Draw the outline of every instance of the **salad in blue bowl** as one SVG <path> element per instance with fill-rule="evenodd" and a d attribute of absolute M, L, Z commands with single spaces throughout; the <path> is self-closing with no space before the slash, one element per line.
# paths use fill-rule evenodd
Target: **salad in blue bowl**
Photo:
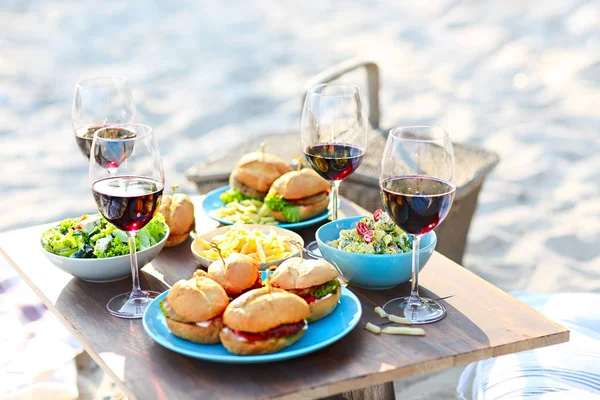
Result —
<path fill-rule="evenodd" d="M 330 222 L 319 228 L 316 233 L 317 242 L 324 259 L 334 265 L 343 278 L 353 285 L 368 289 L 380 290 L 388 289 L 410 280 L 412 275 L 412 244 L 407 234 L 397 227 L 388 215 L 381 210 L 377 210 L 373 216 L 345 218 Z M 420 243 L 420 250 L 419 271 L 424 267 L 435 249 L 437 238 L 435 232 L 431 231 L 423 236 Z"/>

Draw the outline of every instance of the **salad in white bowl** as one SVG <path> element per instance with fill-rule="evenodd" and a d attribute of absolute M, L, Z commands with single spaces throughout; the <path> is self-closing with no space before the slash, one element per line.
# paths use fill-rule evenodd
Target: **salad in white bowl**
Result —
<path fill-rule="evenodd" d="M 55 226 L 43 232 L 41 236 L 41 245 L 44 255 L 56 266 L 66 272 L 78 278 L 92 282 L 109 282 L 122 279 L 131 276 L 131 270 L 127 240 L 127 235 L 116 228 L 99 215 L 85 215 L 79 218 L 63 220 Z M 136 234 L 137 257 L 140 268 L 149 263 L 158 255 L 165 245 L 169 233 L 169 229 L 162 214 L 157 213 L 155 217 L 143 228 Z"/>
<path fill-rule="evenodd" d="M 99 214 L 85 215 L 76 219 L 66 219 L 62 221 L 58 225 L 43 232 L 41 239 L 43 248 L 47 251 L 60 256 L 74 258 L 103 258 L 128 255 L 129 251 L 127 234 L 115 227 Z M 167 235 L 168 229 L 162 214 L 158 213 L 144 228 L 136 232 L 136 246 L 138 251 L 149 248 L 160 242 Z"/>

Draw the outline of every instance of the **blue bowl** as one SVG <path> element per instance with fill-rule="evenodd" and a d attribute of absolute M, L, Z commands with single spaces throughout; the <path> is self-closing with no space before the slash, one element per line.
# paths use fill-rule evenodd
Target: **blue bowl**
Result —
<path fill-rule="evenodd" d="M 335 266 L 347 281 L 353 285 L 366 289 L 377 290 L 389 289 L 410 280 L 412 275 L 412 252 L 388 255 L 368 254 L 360 254 L 343 251 L 328 245 L 327 242 L 338 239 L 340 230 L 354 229 L 359 221 L 363 218 L 359 216 L 332 221 L 320 227 L 315 234 L 321 253 L 326 260 Z M 422 236 L 420 244 L 419 270 L 422 270 L 433 253 L 437 242 L 437 235 L 432 231 Z"/>

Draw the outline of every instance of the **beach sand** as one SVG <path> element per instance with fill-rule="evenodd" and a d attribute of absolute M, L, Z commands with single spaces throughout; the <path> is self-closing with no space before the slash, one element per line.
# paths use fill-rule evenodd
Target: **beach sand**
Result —
<path fill-rule="evenodd" d="M 97 75 L 127 75 L 138 105 L 139 121 L 155 126 L 169 186 L 177 182 L 189 194 L 196 188 L 184 179 L 185 170 L 217 150 L 266 132 L 287 131 L 298 128 L 302 87 L 311 76 L 336 63 L 358 55 L 378 61 L 382 74 L 381 102 L 384 126 L 435 124 L 447 128 L 453 140 L 482 146 L 500 154 L 501 162 L 484 186 L 469 236 L 464 266 L 504 290 L 600 292 L 600 31 L 600 3 L 595 1 L 509 2 L 462 2 L 450 1 L 414 2 L 303 2 L 257 1 L 252 7 L 241 1 L 224 4 L 185 2 L 125 2 L 72 3 L 54 1 L 6 1 L 0 7 L 0 176 L 0 232 L 95 211 L 87 176 L 87 164 L 73 140 L 70 118 L 73 91 L 76 80 Z M 397 383 L 413 399 L 453 399 L 458 370 Z M 365 86 L 363 74 L 354 74 L 345 80 Z"/>

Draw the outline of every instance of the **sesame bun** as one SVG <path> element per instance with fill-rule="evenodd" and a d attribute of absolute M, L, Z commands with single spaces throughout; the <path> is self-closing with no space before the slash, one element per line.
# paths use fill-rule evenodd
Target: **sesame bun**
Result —
<path fill-rule="evenodd" d="M 332 313 L 337 306 L 341 297 L 341 290 L 337 289 L 336 293 L 331 293 L 324 297 L 313 302 L 309 304 L 310 311 L 310 315 L 309 320 L 311 323 L 316 321 Z"/>
<path fill-rule="evenodd" d="M 300 297 L 280 289 L 272 288 L 270 293 L 266 287 L 249 291 L 231 302 L 223 314 L 223 319 L 225 326 L 237 331 L 241 331 L 255 333 L 265 332 L 269 330 L 285 324 L 296 323 L 310 316 L 310 311 L 306 302 Z"/>
<path fill-rule="evenodd" d="M 221 317 L 218 317 L 204 323 L 197 324 L 191 323 L 184 323 L 176 321 L 170 318 L 166 318 L 167 325 L 170 331 L 176 336 L 196 343 L 207 344 L 215 344 L 220 342 L 219 335 L 223 327 L 223 322 Z"/>
<path fill-rule="evenodd" d="M 164 216 L 166 222 L 169 227 L 170 233 L 165 246 L 170 247 L 176 246 L 184 241 L 189 237 L 189 233 L 194 229 L 195 225 L 194 206 L 188 195 L 177 193 L 173 195 L 162 195 L 161 204 L 158 211 Z"/>
<path fill-rule="evenodd" d="M 216 282 L 224 288 L 227 294 L 234 295 L 239 293 L 251 287 L 256 283 L 260 276 L 260 267 L 258 262 L 249 256 L 237 253 L 233 253 L 225 259 L 225 264 L 219 259 L 211 263 L 208 268 L 208 277 Z"/>
<path fill-rule="evenodd" d="M 166 298 L 170 308 L 185 321 L 196 322 L 206 321 L 222 314 L 229 302 L 227 295 L 222 287 L 214 281 L 206 277 L 200 276 L 196 276 L 188 280 L 181 280 L 175 283 L 168 293 Z"/>
<path fill-rule="evenodd" d="M 282 159 L 272 154 L 259 152 L 245 154 L 239 161 L 235 169 L 235 179 L 242 184 L 262 193 L 267 193 L 273 182 L 282 175 L 292 170 L 289 164 Z"/>
<path fill-rule="evenodd" d="M 299 333 L 291 337 L 277 337 L 259 341 L 246 341 L 242 340 L 229 329 L 225 328 L 220 333 L 220 340 L 224 347 L 231 353 L 239 355 L 256 355 L 274 353 L 297 342 L 304 334 L 305 330 L 300 331 Z"/>
<path fill-rule="evenodd" d="M 334 267 L 325 260 L 315 259 L 305 259 L 298 257 L 293 257 L 286 260 L 279 265 L 271 277 L 271 284 L 275 287 L 283 289 L 303 289 L 324 284 L 338 277 L 338 273 Z"/>
<path fill-rule="evenodd" d="M 275 192 L 277 196 L 281 196 L 284 200 L 296 200 L 315 195 L 324 192 L 330 188 L 330 183 L 321 177 L 314 171 L 311 169 L 305 168 L 301 170 L 289 172 L 281 176 L 274 181 L 271 186 L 271 191 Z"/>

